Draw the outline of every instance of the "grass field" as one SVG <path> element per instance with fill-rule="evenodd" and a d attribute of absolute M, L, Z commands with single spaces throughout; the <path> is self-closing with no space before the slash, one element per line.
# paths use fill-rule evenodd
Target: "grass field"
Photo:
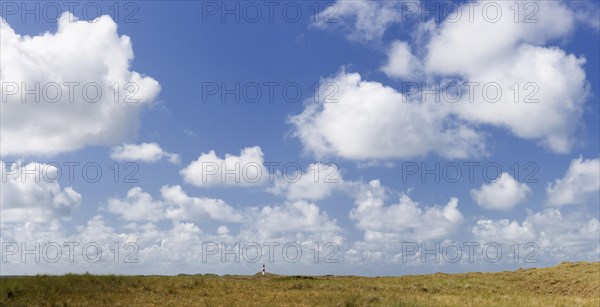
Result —
<path fill-rule="evenodd" d="M 538 269 L 523 269 L 512 272 L 416 275 L 397 277 L 316 276 L 286 276 L 278 275 L 230 276 L 202 275 L 156 276 L 77 275 L 0 278 L 0 306 L 40 305 L 61 306 L 97 305 L 108 306 L 128 306 L 132 305 L 155 306 L 299 306 L 356 306 L 371 305 L 394 306 L 600 306 L 600 262 L 590 263 L 580 262 L 576 263 L 563 263 L 554 267 Z"/>

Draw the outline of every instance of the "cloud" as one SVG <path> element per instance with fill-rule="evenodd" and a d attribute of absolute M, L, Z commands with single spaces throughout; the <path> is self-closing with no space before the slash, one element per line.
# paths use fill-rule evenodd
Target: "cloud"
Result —
<path fill-rule="evenodd" d="M 315 204 L 301 200 L 288 202 L 278 205 L 255 206 L 242 209 L 235 209 L 222 200 L 202 197 L 192 197 L 186 194 L 181 187 L 177 186 L 163 186 L 160 191 L 162 199 L 156 200 L 150 195 L 138 187 L 132 188 L 124 199 L 114 198 L 109 198 L 107 202 L 107 211 L 119 215 L 123 220 L 139 222 L 169 220 L 175 223 L 191 222 L 196 223 L 207 219 L 240 224 L 240 233 L 232 235 L 225 225 L 220 226 L 217 235 L 227 234 L 245 242 L 273 240 L 279 242 L 287 241 L 292 242 L 302 242 L 311 239 L 327 240 L 341 244 L 343 240 L 340 234 L 342 230 L 336 225 L 336 220 L 332 219 Z"/>
<path fill-rule="evenodd" d="M 76 242 L 74 262 L 70 262 L 64 248 L 59 262 L 48 265 L 47 261 L 36 262 L 30 261 L 23 263 L 19 255 L 4 257 L 9 264 L 3 274 L 35 274 L 41 272 L 65 273 L 90 272 L 96 273 L 107 272 L 137 274 L 165 274 L 164 268 L 168 268 L 169 272 L 180 272 L 189 273 L 210 265 L 212 270 L 230 273 L 255 272 L 257 264 L 247 259 L 255 259 L 255 249 L 241 249 L 247 246 L 257 246 L 261 248 L 260 263 L 269 261 L 271 269 L 280 266 L 284 270 L 289 261 L 285 263 L 284 247 L 290 242 L 301 248 L 302 257 L 295 265 L 315 270 L 314 259 L 322 260 L 325 255 L 331 254 L 331 250 L 326 250 L 322 248 L 328 241 L 339 245 L 343 244 L 342 230 L 333 219 L 314 204 L 301 201 L 277 205 L 247 208 L 238 231 L 234 232 L 224 225 L 219 226 L 214 233 L 207 230 L 206 222 L 173 220 L 169 223 L 156 223 L 139 221 L 117 226 L 110 225 L 110 220 L 101 215 L 95 215 L 82 225 L 77 226 L 74 232 L 68 234 L 56 220 L 48 225 L 26 223 L 13 225 L 9 228 L 4 225 L 0 234 L 0 242 L 14 242 L 25 243 L 29 247 L 38 242 L 41 246 L 55 242 Z M 88 243 L 99 246 L 103 252 L 120 248 L 119 261 L 115 261 L 113 253 L 103 253 L 98 263 L 92 265 L 81 257 L 83 246 Z M 223 262 L 224 249 L 211 255 L 206 249 L 206 244 L 211 244 L 227 250 L 229 255 Z M 138 261 L 134 264 L 125 262 L 125 257 L 131 256 Z M 294 258 L 294 247 L 285 252 L 289 258 Z M 236 252 L 231 252 L 237 246 L 237 258 L 242 262 L 234 262 Z M 86 254 L 94 258 L 93 247 Z M 321 252 L 324 256 L 313 256 L 317 249 Z M 133 246 L 125 247 L 127 242 L 134 242 Z M 176 188 L 168 187 L 166 189 L 176 190 Z"/>
<path fill-rule="evenodd" d="M 367 0 L 347 1 L 340 0 L 326 7 L 314 17 L 317 19 L 310 25 L 320 29 L 338 29 L 345 33 L 347 39 L 353 41 L 364 42 L 380 40 L 388 28 L 393 25 L 402 22 L 401 6 L 403 1 L 371 1 Z"/>
<path fill-rule="evenodd" d="M 449 106 L 450 112 L 470 122 L 506 128 L 515 136 L 525 139 L 538 140 L 543 146 L 556 153 L 568 153 L 572 150 L 574 137 L 589 91 L 583 66 L 586 59 L 567 54 L 561 49 L 523 45 L 511 51 L 511 57 L 482 66 L 480 71 L 466 76 L 468 80 L 479 84 L 473 95 L 463 95 L 461 101 Z M 495 103 L 495 89 L 488 87 L 488 93 L 483 89 L 484 85 L 502 89 L 502 94 Z M 515 85 L 518 91 L 516 95 Z"/>
<path fill-rule="evenodd" d="M 484 242 L 494 242 L 510 246 L 515 243 L 524 244 L 530 241 L 540 248 L 540 252 L 533 258 L 542 261 L 551 261 L 584 260 L 597 261 L 599 248 L 599 219 L 574 214 L 569 216 L 564 215 L 557 209 L 547 209 L 543 211 L 534 213 L 530 212 L 525 220 L 521 223 L 504 219 L 500 220 L 483 219 L 478 221 L 472 229 L 472 233 L 475 239 Z"/>
<path fill-rule="evenodd" d="M 433 153 L 448 158 L 462 158 L 484 156 L 487 152 L 483 129 L 487 126 L 505 128 L 517 137 L 536 141 L 554 153 L 567 153 L 572 150 L 577 130 L 590 89 L 583 66 L 586 60 L 558 48 L 544 46 L 571 34 L 576 24 L 575 13 L 562 3 L 553 1 L 535 2 L 539 7 L 538 23 L 515 22 L 513 16 L 504 13 L 497 23 L 484 19 L 486 3 L 460 7 L 462 18 L 419 26 L 418 38 L 412 51 L 407 42 L 394 41 L 388 51 L 388 58 L 381 70 L 392 78 L 422 81 L 415 92 L 403 88 L 402 93 L 380 83 L 362 80 L 359 74 L 341 73 L 327 80 L 340 88 L 334 93 L 338 103 L 309 104 L 302 113 L 291 118 L 295 135 L 302 143 L 305 151 L 317 157 L 335 156 L 353 160 L 378 160 L 420 157 Z M 355 14 L 360 14 L 360 7 L 366 3 L 347 5 L 353 8 Z M 497 3 L 504 12 L 510 11 L 510 3 Z M 372 18 L 378 18 L 379 14 L 373 11 Z"/>
<path fill-rule="evenodd" d="M 329 196 L 335 191 L 344 189 L 346 184 L 343 179 L 339 169 L 337 165 L 333 164 L 313 163 L 305 171 L 298 174 L 288 174 L 288 177 L 283 177 L 281 173 L 276 176 L 274 187 L 267 189 L 272 193 L 285 196 L 289 200 L 298 200 L 302 199 L 315 201 L 320 200 Z M 297 175 L 299 179 L 294 179 Z"/>
<path fill-rule="evenodd" d="M 161 194 L 166 203 L 173 205 L 167 209 L 166 216 L 172 219 L 179 220 L 195 220 L 206 216 L 216 220 L 234 222 L 238 222 L 242 220 L 243 216 L 237 212 L 223 200 L 203 197 L 190 197 L 184 192 L 180 186 L 163 186 L 161 189 Z"/>
<path fill-rule="evenodd" d="M 93 242 L 103 245 L 103 250 L 110 245 L 114 246 L 114 242 L 122 243 L 135 241 L 135 236 L 131 236 L 124 233 L 117 233 L 113 227 L 107 225 L 102 215 L 95 215 L 84 224 L 77 226 L 77 231 L 74 236 L 78 240 L 75 242 Z"/>
<path fill-rule="evenodd" d="M 559 1 L 539 1 L 534 4 L 539 10 L 531 17 L 538 21 L 525 22 L 525 16 L 521 16 L 520 22 L 515 22 L 513 14 L 502 14 L 497 20 L 493 20 L 494 7 L 499 7 L 502 12 L 511 12 L 512 2 L 495 2 L 490 5 L 485 2 L 479 1 L 469 5 L 460 5 L 460 18 L 456 20 L 450 19 L 443 22 L 434 29 L 426 46 L 427 51 L 425 65 L 426 69 L 429 73 L 445 75 L 470 75 L 487 69 L 491 63 L 501 63 L 507 59 L 514 57 L 513 52 L 522 44 L 541 45 L 552 39 L 560 38 L 570 33 L 574 28 L 574 13 Z M 522 2 L 519 9 L 524 10 Z M 483 16 L 489 16 L 487 20 Z"/>
<path fill-rule="evenodd" d="M 157 221 L 167 219 L 178 221 L 196 221 L 208 218 L 221 221 L 236 222 L 240 222 L 243 217 L 224 201 L 220 199 L 216 199 L 201 197 L 191 197 L 186 194 L 179 185 L 174 186 L 162 186 L 161 193 L 162 200 L 154 200 L 151 195 L 145 192 L 139 187 L 132 188 L 128 192 L 126 198 L 122 199 L 116 198 L 109 198 L 107 202 L 107 211 L 120 215 L 124 220 L 135 221 Z"/>
<path fill-rule="evenodd" d="M 0 214 L 2 218 L 2 223 L 27 222 L 43 223 L 58 219 L 69 218 L 73 209 L 77 208 L 81 204 L 82 196 L 71 187 L 61 188 L 60 184 L 55 180 L 59 175 L 59 170 L 53 165 L 34 162 L 18 166 L 14 165 L 7 170 L 8 165 L 0 161 L 0 174 L 2 178 L 0 185 Z"/>
<path fill-rule="evenodd" d="M 158 143 L 143 143 L 141 144 L 124 144 L 112 148 L 110 156 L 113 159 L 123 161 L 140 161 L 148 163 L 155 162 L 163 158 L 167 158 L 170 163 L 176 164 L 180 163 L 180 157 L 179 155 L 167 152 L 162 149 Z"/>
<path fill-rule="evenodd" d="M 485 183 L 478 189 L 471 189 L 471 196 L 479 206 L 487 209 L 507 211 L 513 209 L 516 205 L 524 202 L 531 193 L 531 190 L 527 184 L 517 182 L 509 173 L 502 173 L 496 181 L 486 184 Z"/>
<path fill-rule="evenodd" d="M 420 66 L 420 61 L 412 52 L 409 45 L 405 42 L 399 41 L 392 42 L 392 44 L 388 52 L 388 61 L 380 68 L 388 77 L 407 80 L 414 80 L 419 79 L 420 75 L 422 74 Z"/>
<path fill-rule="evenodd" d="M 127 232 L 119 233 L 104 224 L 103 218 L 98 217 L 88 223 L 95 226 L 91 228 L 105 232 L 93 234 L 99 238 L 107 238 L 98 243 L 108 246 L 112 245 L 110 238 L 115 242 L 130 240 L 136 243 L 139 248 L 140 267 L 146 270 L 159 264 L 167 266 L 171 269 L 179 267 L 184 273 L 199 264 L 199 257 L 208 253 L 204 244 L 212 244 L 232 251 L 236 245 L 240 256 L 240 247 L 251 245 L 262 247 L 262 259 L 276 259 L 272 266 L 284 261 L 282 250 L 287 244 L 297 244 L 303 253 L 300 263 L 309 265 L 313 263 L 314 258 L 312 253 L 317 249 L 325 255 L 330 254 L 332 250 L 325 250 L 325 245 L 330 242 L 339 247 L 344 243 L 343 230 L 337 225 L 337 221 L 319 208 L 316 204 L 304 201 L 292 201 L 281 204 L 250 206 L 236 210 L 219 200 L 188 196 L 179 186 L 162 186 L 161 191 L 161 200 L 154 200 L 138 188 L 131 189 L 126 198 L 121 200 L 109 200 L 109 211 L 119 214 L 127 220 L 134 222 L 126 225 Z M 229 256 L 227 261 L 221 262 L 221 252 L 208 257 L 208 263 L 215 266 L 224 266 L 220 270 L 239 272 L 241 266 L 254 265 L 245 260 L 238 264 L 232 270 L 233 256 Z M 212 232 L 206 229 L 211 224 L 206 218 L 234 224 L 232 228 L 221 224 Z M 172 222 L 170 227 L 160 227 L 158 222 L 162 219 Z M 79 233 L 86 232 L 91 235 L 94 231 L 89 231 L 88 226 L 78 228 Z M 3 239 L 10 239 L 11 233 L 3 233 Z M 269 243 L 276 251 L 269 254 Z M 153 213 L 134 213 L 130 211 L 148 211 Z M 287 256 L 293 258 L 294 249 Z M 71 264 L 71 272 L 75 264 Z M 221 247 L 223 242 L 227 247 Z M 246 250 L 241 252 L 243 257 Z"/>
<path fill-rule="evenodd" d="M 527 221 L 521 224 L 516 221 L 510 221 L 506 219 L 498 220 L 496 221 L 488 219 L 481 220 L 478 220 L 472 230 L 475 237 L 486 242 L 525 242 L 534 240 L 537 236 L 532 233 L 531 226 Z"/>
<path fill-rule="evenodd" d="M 43 251 L 41 261 L 35 261 L 33 256 L 27 257 L 27 261 L 23 261 L 18 253 L 2 259 L 11 264 L 3 267 L 2 274 L 11 274 L 32 275 L 44 272 L 49 274 L 82 273 L 87 271 L 99 274 L 109 271 L 120 274 L 132 267 L 130 263 L 124 263 L 125 257 L 131 256 L 135 259 L 142 260 L 135 249 L 125 247 L 125 243 L 134 242 L 140 237 L 133 233 L 118 232 L 105 221 L 103 216 L 95 215 L 81 225 L 76 226 L 74 231 L 68 231 L 56 220 L 45 223 L 36 223 L 26 222 L 18 224 L 13 224 L 9 227 L 3 227 L 0 233 L 0 241 L 31 249 L 36 245 Z M 95 251 L 107 251 L 111 250 L 117 252 L 122 247 L 122 251 L 115 254 L 103 252 L 100 258 L 95 262 L 96 255 Z M 56 249 L 63 255 L 57 256 L 52 252 Z M 49 251 L 46 254 L 46 246 L 50 246 Z M 149 231 L 146 236 L 150 235 Z"/>
<path fill-rule="evenodd" d="M 594 159 L 584 159 L 581 157 L 572 160 L 568 169 L 563 178 L 556 179 L 554 183 L 549 183 L 546 189 L 547 199 L 546 204 L 557 207 L 567 205 L 584 204 L 591 199 L 595 197 L 597 200 L 600 189 L 600 158 Z"/>
<path fill-rule="evenodd" d="M 407 195 L 402 193 L 397 203 L 390 205 L 385 205 L 388 192 L 386 188 L 381 185 L 379 180 L 371 180 L 368 185 L 355 185 L 355 206 L 350 213 L 350 218 L 355 222 L 355 226 L 364 233 L 363 240 L 354 241 L 344 253 L 344 259 L 350 263 L 398 263 L 401 256 L 403 243 L 421 244 L 426 242 L 432 246 L 440 242 L 448 242 L 456 239 L 456 236 L 462 234 L 458 231 L 464 223 L 464 217 L 458 208 L 458 199 L 453 196 L 445 206 L 431 206 L 427 207 L 414 201 Z M 422 263 L 419 258 L 418 263 Z"/>
<path fill-rule="evenodd" d="M 600 31 L 600 21 L 597 17 L 600 13 L 600 7 L 598 4 L 591 1 L 577 1 L 569 3 L 570 7 L 575 13 L 575 19 L 580 23 L 596 31 Z"/>
<path fill-rule="evenodd" d="M 474 82 L 477 86 L 472 95 L 463 91 L 462 99 L 451 107 L 450 112 L 467 121 L 506 128 L 519 138 L 538 140 L 545 147 L 556 153 L 568 153 L 573 146 L 572 141 L 589 91 L 584 68 L 585 58 L 569 54 L 556 47 L 544 47 L 548 42 L 568 36 L 575 27 L 574 13 L 562 3 L 555 1 L 542 1 L 534 3 L 539 10 L 535 16 L 537 22 L 515 22 L 511 14 L 504 14 L 497 23 L 483 19 L 485 2 L 473 7 L 462 6 L 462 16 L 469 16 L 469 9 L 474 9 L 473 15 L 478 17 L 473 22 L 465 17 L 456 22 L 445 21 L 433 30 L 425 49 L 424 69 L 429 75 L 460 76 L 459 82 Z M 508 12 L 513 3 L 497 2 L 503 12 Z M 483 87 L 492 84 L 493 90 L 486 92 Z M 503 92 L 495 99 L 497 87 Z M 531 104 L 525 101 L 538 101 Z"/>
<path fill-rule="evenodd" d="M 289 242 L 309 243 L 316 242 L 333 242 L 337 244 L 342 244 L 343 238 L 341 235 L 342 230 L 337 224 L 336 219 L 330 217 L 315 204 L 304 201 L 294 201 L 279 205 L 258 207 L 254 207 L 251 211 L 245 214 L 247 221 L 242 227 L 239 237 L 246 241 L 253 241 L 265 242 L 274 241 L 282 243 Z"/>
<path fill-rule="evenodd" d="M 217 228 L 217 234 L 220 235 L 228 235 L 230 231 L 227 227 L 222 225 Z"/>
<path fill-rule="evenodd" d="M 284 260 L 282 250 L 287 243 L 294 243 L 299 245 L 303 253 L 302 259 L 295 265 L 314 263 L 313 255 L 309 255 L 306 251 L 318 249 L 324 253 L 322 246 L 328 242 L 332 242 L 341 246 L 343 242 L 342 230 L 337 224 L 335 219 L 331 218 L 316 205 L 302 201 L 298 201 L 277 205 L 270 205 L 249 208 L 243 212 L 244 218 L 237 233 L 233 233 L 226 226 L 219 226 L 215 235 L 201 230 L 199 224 L 193 222 L 187 223 L 175 222 L 172 230 L 164 231 L 158 231 L 154 230 L 156 239 L 150 244 L 145 244 L 141 249 L 140 255 L 144 254 L 158 261 L 178 261 L 184 264 L 191 265 L 198 262 L 198 256 L 207 252 L 202 250 L 204 243 L 218 244 L 225 243 L 227 249 L 232 250 L 236 245 L 240 248 L 250 245 L 257 245 L 262 247 L 262 258 L 264 262 L 272 256 L 276 263 L 271 263 L 271 268 Z M 229 261 L 221 262 L 221 252 L 209 258 L 210 263 L 216 266 L 222 265 L 224 270 L 230 270 L 234 259 L 233 255 L 227 257 Z M 275 252 L 269 256 L 269 243 Z M 288 256 L 293 258 L 294 249 L 290 249 Z M 236 264 L 235 270 L 240 270 L 239 264 Z M 245 263 L 252 266 L 252 263 Z"/>
<path fill-rule="evenodd" d="M 242 149 L 239 156 L 228 154 L 223 158 L 218 157 L 214 150 L 207 153 L 202 153 L 199 158 L 180 171 L 180 173 L 183 177 L 185 182 L 200 187 L 211 187 L 220 185 L 229 186 L 261 186 L 268 179 L 269 173 L 264 164 L 263 152 L 259 146 L 255 146 Z"/>
<path fill-rule="evenodd" d="M 401 93 L 380 83 L 361 80 L 360 74 L 342 72 L 326 81 L 337 85 L 338 91 L 334 94 L 339 103 L 321 102 L 308 105 L 303 112 L 290 118 L 290 122 L 294 128 L 293 135 L 301 141 L 305 151 L 319 158 L 335 156 L 351 160 L 397 159 L 419 157 L 432 153 L 449 158 L 460 158 L 484 156 L 486 152 L 483 136 L 472 126 L 449 117 L 447 111 L 432 103 L 421 103 L 406 97 Z"/>
<path fill-rule="evenodd" d="M 449 238 L 463 222 L 464 218 L 458 207 L 458 199 L 453 197 L 445 206 L 424 207 L 414 201 L 407 195 L 403 194 L 397 204 L 384 206 L 385 190 L 378 180 L 372 180 L 358 195 L 355 202 L 356 206 L 350 213 L 350 218 L 356 222 L 356 227 L 364 232 L 364 241 L 369 242 L 387 243 L 392 242 L 432 240 Z"/>
<path fill-rule="evenodd" d="M 152 196 L 144 191 L 139 187 L 134 187 L 127 192 L 127 196 L 123 199 L 113 198 L 109 198 L 107 204 L 107 211 L 120 215 L 124 220 L 133 221 L 141 221 L 145 220 L 150 221 L 157 221 L 165 218 L 164 212 L 165 206 L 162 202 L 153 200 Z"/>
<path fill-rule="evenodd" d="M 69 13 L 64 13 L 58 22 L 58 30 L 53 33 L 48 32 L 37 36 L 22 36 L 16 33 L 6 21 L 0 19 L 0 50 L 2 54 L 0 81 L 3 85 L 2 94 L 2 137 L 0 145 L 3 155 L 51 155 L 80 149 L 88 145 L 114 145 L 133 137 L 138 131 L 138 113 L 160 93 L 160 84 L 155 80 L 129 69 L 134 55 L 130 38 L 117 34 L 117 25 L 109 16 L 103 16 L 92 22 L 78 21 Z M 25 89 L 33 91 L 26 95 Z"/>

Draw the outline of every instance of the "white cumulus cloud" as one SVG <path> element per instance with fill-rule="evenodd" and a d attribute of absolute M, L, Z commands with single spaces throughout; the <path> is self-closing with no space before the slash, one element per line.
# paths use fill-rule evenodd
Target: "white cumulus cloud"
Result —
<path fill-rule="evenodd" d="M 402 195 L 398 203 L 386 206 L 384 203 L 385 199 L 385 190 L 378 180 L 372 180 L 366 188 L 360 192 L 356 201 L 356 207 L 351 210 L 350 218 L 356 222 L 356 226 L 364 232 L 364 238 L 366 242 L 398 242 L 416 240 L 432 240 L 449 238 L 463 222 L 464 218 L 458 207 L 458 199 L 453 197 L 445 206 L 439 206 L 425 207 L 414 201 L 407 195 Z"/>
<path fill-rule="evenodd" d="M 258 186 L 264 184 L 269 177 L 269 173 L 264 164 L 263 152 L 259 146 L 243 148 L 238 156 L 227 154 L 222 159 L 213 151 L 201 154 L 198 159 L 192 162 L 180 171 L 180 173 L 186 182 L 195 186 L 202 187 L 209 187 L 221 185 L 228 186 Z"/>
<path fill-rule="evenodd" d="M 589 91 L 584 68 L 585 59 L 566 52 L 557 47 L 546 46 L 550 41 L 570 35 L 575 27 L 575 13 L 560 1 L 544 1 L 534 2 L 539 11 L 535 16 L 536 22 L 515 22 L 512 14 L 505 14 L 495 23 L 482 18 L 490 4 L 497 6 L 504 12 L 510 12 L 512 3 L 502 1 L 495 3 L 479 2 L 472 6 L 462 6 L 462 18 L 458 21 L 445 21 L 430 31 L 431 37 L 425 47 L 424 69 L 431 75 L 451 77 L 459 75 L 458 83 L 470 82 L 476 86 L 472 94 L 464 87 L 460 101 L 452 105 L 450 112 L 469 122 L 497 126 L 507 129 L 520 138 L 535 140 L 553 152 L 568 153 L 573 147 L 573 137 Z M 476 17 L 472 22 L 467 17 L 471 9 Z M 520 3 L 521 8 L 526 4 Z"/>
<path fill-rule="evenodd" d="M 393 41 L 387 53 L 387 61 L 380 69 L 391 78 L 421 81 L 416 92 L 394 89 L 378 82 L 361 80 L 360 75 L 343 73 L 327 80 L 336 84 L 340 88 L 334 93 L 338 103 L 309 104 L 302 114 L 292 117 L 294 133 L 301 141 L 306 151 L 318 157 L 334 156 L 355 160 L 379 160 L 418 157 L 433 153 L 448 158 L 462 158 L 483 155 L 488 147 L 483 136 L 486 126 L 503 128 L 520 138 L 535 141 L 552 152 L 567 153 L 572 150 L 578 127 L 590 89 L 584 68 L 586 59 L 549 45 L 572 34 L 577 24 L 577 14 L 565 4 L 555 1 L 542 1 L 534 3 L 539 7 L 538 22 L 515 22 L 512 14 L 503 14 L 496 23 L 485 19 L 489 6 L 499 6 L 503 12 L 510 12 L 512 3 L 504 2 L 495 3 L 483 2 L 459 6 L 462 17 L 457 20 L 445 20 L 440 23 L 430 22 L 420 26 L 418 36 L 411 42 Z M 364 14 L 376 19 L 395 15 L 377 10 L 362 9 L 362 5 L 378 7 L 384 4 L 358 2 L 354 4 L 345 4 L 353 17 Z M 384 23 L 379 33 L 383 33 L 391 23 Z M 391 4 L 390 11 L 398 10 Z M 442 103 L 435 103 L 434 98 Z"/>
<path fill-rule="evenodd" d="M 277 195 L 282 195 L 291 200 L 297 200 L 302 199 L 316 201 L 327 197 L 337 190 L 343 190 L 346 186 L 339 169 L 335 164 L 314 163 L 310 165 L 305 172 L 301 172 L 284 176 L 280 174 L 276 177 L 274 186 L 268 190 Z"/>
<path fill-rule="evenodd" d="M 216 220 L 232 222 L 238 222 L 243 218 L 235 209 L 222 200 L 203 197 L 192 197 L 187 195 L 179 185 L 174 186 L 164 186 L 160 189 L 162 200 L 154 200 L 151 195 L 143 191 L 140 187 L 136 187 L 129 190 L 126 197 L 122 199 L 116 198 L 109 198 L 107 204 L 107 211 L 120 215 L 123 219 L 131 221 L 156 221 L 166 219 L 178 221 L 195 221 L 208 218 Z"/>
<path fill-rule="evenodd" d="M 0 185 L 0 214 L 2 218 L 2 223 L 13 222 L 32 222 L 41 223 L 63 218 L 69 218 L 73 209 L 77 208 L 81 204 L 82 196 L 71 187 L 62 188 L 57 181 L 59 170 L 53 165 L 34 162 L 21 165 L 9 165 L 0 161 L 0 174 L 2 178 Z"/>
<path fill-rule="evenodd" d="M 0 52 L 2 56 L 0 79 L 2 86 L 2 100 L 0 118 L 2 122 L 2 136 L 0 145 L 3 155 L 50 155 L 79 149 L 87 145 L 115 145 L 132 137 L 137 133 L 139 112 L 159 94 L 160 86 L 156 80 L 131 70 L 131 62 L 134 56 L 131 39 L 127 36 L 119 36 L 116 23 L 108 16 L 102 16 L 93 22 L 79 21 L 69 13 L 64 13 L 58 22 L 58 28 L 54 33 L 48 32 L 34 36 L 19 35 L 6 21 L 0 18 Z M 26 94 L 26 90 L 33 92 Z"/>
<path fill-rule="evenodd" d="M 465 120 L 483 125 L 490 125 L 508 129 L 513 135 L 525 139 L 535 140 L 545 147 L 556 153 L 567 153 L 572 149 L 574 137 L 588 93 L 588 85 L 583 67 L 586 59 L 565 53 L 562 49 L 535 46 L 524 44 L 511 51 L 510 56 L 500 61 L 493 61 L 484 66 L 480 66 L 478 71 L 464 76 L 469 81 L 478 84 L 471 96 L 465 88 L 460 101 L 453 105 L 447 104 L 450 112 Z M 496 96 L 497 89 L 501 90 L 501 95 Z"/>
<path fill-rule="evenodd" d="M 142 143 L 140 144 L 125 144 L 116 146 L 112 148 L 110 156 L 113 159 L 123 161 L 140 161 L 149 163 L 158 161 L 163 158 L 167 158 L 170 163 L 177 164 L 180 162 L 180 156 L 176 154 L 167 152 L 162 149 L 158 143 Z"/>
<path fill-rule="evenodd" d="M 594 159 L 584 159 L 581 157 L 572 160 L 568 169 L 563 178 L 556 179 L 554 183 L 549 183 L 546 189 L 547 197 L 547 204 L 553 206 L 559 206 L 579 204 L 584 204 L 591 199 L 595 198 L 597 205 L 598 193 L 600 190 L 600 158 Z"/>
<path fill-rule="evenodd" d="M 325 29 L 334 28 L 340 30 L 346 34 L 346 38 L 353 41 L 364 42 L 380 40 L 388 28 L 393 25 L 402 22 L 401 6 L 403 1 L 395 0 L 381 1 L 358 0 L 352 1 L 339 0 L 326 7 L 315 16 L 312 26 L 321 29 Z"/>
<path fill-rule="evenodd" d="M 478 189 L 471 189 L 471 195 L 477 204 L 482 207 L 488 209 L 507 211 L 513 208 L 518 204 L 523 203 L 531 193 L 531 190 L 527 184 L 517 182 L 509 173 L 503 173 L 495 181 L 485 184 L 485 183 Z"/>
<path fill-rule="evenodd" d="M 342 229 L 338 226 L 335 218 L 331 218 L 326 212 L 321 210 L 316 204 L 301 200 L 297 201 L 287 202 L 281 205 L 269 205 L 261 207 L 255 207 L 245 214 L 247 220 L 242 227 L 239 237 L 247 241 L 257 240 L 261 242 L 275 241 L 284 244 L 288 242 L 310 243 L 315 242 L 333 242 L 337 244 L 343 244 Z"/>
<path fill-rule="evenodd" d="M 532 243 L 531 248 L 526 251 L 530 253 L 535 252 L 533 259 L 548 261 L 565 261 L 573 259 L 594 261 L 598 261 L 600 223 L 598 219 L 576 214 L 570 215 L 564 215 L 557 209 L 547 209 L 537 213 L 530 212 L 525 220 L 520 223 L 518 221 L 482 219 L 478 221 L 472 229 L 472 233 L 475 239 L 481 242 L 493 242 L 509 246 L 515 243 L 523 244 Z"/>
<path fill-rule="evenodd" d="M 525 16 L 521 16 L 520 22 L 515 22 L 513 14 L 508 14 L 515 3 L 502 1 L 490 3 L 479 1 L 468 5 L 460 5 L 460 16 L 458 20 L 450 19 L 443 22 L 434 29 L 431 37 L 427 44 L 426 69 L 431 73 L 447 75 L 458 74 L 467 74 L 486 69 L 490 63 L 501 62 L 508 58 L 512 57 L 515 50 L 520 44 L 525 43 L 537 45 L 543 44 L 549 40 L 562 37 L 570 33 L 574 28 L 574 13 L 559 1 L 539 1 L 534 4 L 538 9 L 537 13 L 533 15 L 537 22 L 524 22 Z M 504 13 L 495 20 L 494 11 L 497 6 Z M 518 5 L 524 11 L 525 2 Z M 485 16 L 489 16 L 486 21 Z"/>
<path fill-rule="evenodd" d="M 398 159 L 424 156 L 433 152 L 448 158 L 461 158 L 481 156 L 487 154 L 482 135 L 474 127 L 463 122 L 447 117 L 448 113 L 437 104 L 417 102 L 392 88 L 377 82 L 363 81 L 359 73 L 347 73 L 343 71 L 335 77 L 326 80 L 337 85 L 338 90 L 335 94 L 338 103 L 322 102 L 308 105 L 302 113 L 289 118 L 295 129 L 294 134 L 302 143 L 306 151 L 318 157 L 336 156 L 354 160 Z"/>
<path fill-rule="evenodd" d="M 166 216 L 172 219 L 181 220 L 192 220 L 201 218 L 206 216 L 216 220 L 234 222 L 238 222 L 242 220 L 243 216 L 223 200 L 203 197 L 192 197 L 187 195 L 179 185 L 174 186 L 163 186 L 161 189 L 161 194 L 166 203 L 171 204 L 166 212 Z"/>
<path fill-rule="evenodd" d="M 409 45 L 405 42 L 399 41 L 392 42 L 392 44 L 388 53 L 388 61 L 380 68 L 384 73 L 390 77 L 407 80 L 414 80 L 419 78 L 421 73 L 420 69 L 420 60 L 413 54 Z"/>

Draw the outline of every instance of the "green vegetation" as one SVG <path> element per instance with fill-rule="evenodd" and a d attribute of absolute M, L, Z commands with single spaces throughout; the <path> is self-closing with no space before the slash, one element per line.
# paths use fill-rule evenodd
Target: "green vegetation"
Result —
<path fill-rule="evenodd" d="M 175 276 L 139 276 L 91 275 L 37 276 L 0 279 L 0 306 L 40 305 L 59 306 L 103 305 L 108 306 L 129 306 L 133 305 L 154 306 L 196 306 L 200 305 L 221 306 L 360 306 L 367 305 L 402 306 L 600 306 L 600 262 L 591 263 L 581 262 L 577 263 L 563 263 L 554 267 L 539 269 L 521 269 L 513 272 L 416 275 L 398 277 L 312 276 L 282 276 L 273 274 L 248 276 L 185 275 Z"/>

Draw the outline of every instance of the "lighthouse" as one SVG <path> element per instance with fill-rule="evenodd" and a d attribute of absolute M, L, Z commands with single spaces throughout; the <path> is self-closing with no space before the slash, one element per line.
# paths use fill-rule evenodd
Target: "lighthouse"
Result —
<path fill-rule="evenodd" d="M 264 277 L 265 273 L 265 264 L 263 264 L 262 267 L 262 274 Z"/>

